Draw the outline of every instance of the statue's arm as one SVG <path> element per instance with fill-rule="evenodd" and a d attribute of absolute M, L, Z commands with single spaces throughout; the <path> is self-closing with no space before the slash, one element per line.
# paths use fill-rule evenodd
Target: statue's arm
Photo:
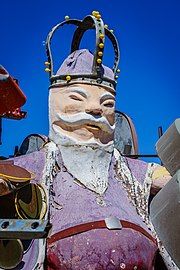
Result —
<path fill-rule="evenodd" d="M 168 182 L 172 177 L 165 167 L 162 166 L 158 164 L 154 164 L 153 162 L 152 170 L 151 175 L 152 173 L 152 178 L 151 193 L 152 195 L 156 195 L 158 191 L 160 191 Z"/>

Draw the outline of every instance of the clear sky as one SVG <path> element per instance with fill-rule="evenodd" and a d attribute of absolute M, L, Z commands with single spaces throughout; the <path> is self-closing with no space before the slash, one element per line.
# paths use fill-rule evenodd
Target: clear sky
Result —
<path fill-rule="evenodd" d="M 11 75 L 18 79 L 21 87 L 27 97 L 27 101 L 23 108 L 28 114 L 26 119 L 21 121 L 3 120 L 3 144 L 0 148 L 0 155 L 9 155 L 13 153 L 15 145 L 20 145 L 24 138 L 31 133 L 48 134 L 48 77 L 44 70 L 44 62 L 46 58 L 44 42 L 49 31 L 55 24 L 64 20 L 65 15 L 75 18 L 81 19 L 95 10 L 99 10 L 104 20 L 114 32 L 120 44 L 121 54 L 120 68 L 121 72 L 118 82 L 116 107 L 130 116 L 133 120 L 137 131 L 140 153 L 155 153 L 154 145 L 158 138 L 157 131 L 158 126 L 162 126 L 165 131 L 173 121 L 180 116 L 180 77 L 179 73 L 180 55 L 180 0 L 153 0 L 149 1 L 145 0 L 90 0 L 65 0 L 48 0 L 14 1 L 7 0 L 0 3 L 1 14 L 0 37 L 0 63 L 9 71 Z M 56 59 L 60 62 L 70 51 L 70 30 L 64 30 L 56 36 Z M 112 63 L 112 50 L 108 44 L 106 52 L 107 65 Z M 91 42 L 83 42 L 86 46 Z"/>

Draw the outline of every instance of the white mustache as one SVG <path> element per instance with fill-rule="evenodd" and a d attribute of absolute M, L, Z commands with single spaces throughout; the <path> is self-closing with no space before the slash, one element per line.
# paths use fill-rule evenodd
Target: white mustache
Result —
<path fill-rule="evenodd" d="M 95 125 L 105 132 L 110 133 L 110 134 L 113 133 L 115 128 L 115 124 L 111 126 L 107 119 L 103 116 L 98 117 L 100 116 L 95 117 L 89 114 L 85 113 L 79 113 L 71 115 L 64 115 L 57 113 L 57 120 L 54 122 L 59 121 L 60 121 L 64 124 L 74 126 L 89 124 Z"/>

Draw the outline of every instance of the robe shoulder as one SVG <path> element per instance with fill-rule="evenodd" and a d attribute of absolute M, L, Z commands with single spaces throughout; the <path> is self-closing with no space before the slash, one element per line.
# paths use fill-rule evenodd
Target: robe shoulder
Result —
<path fill-rule="evenodd" d="M 46 159 L 46 152 L 44 148 L 41 149 L 41 150 L 33 152 L 29 154 L 24 155 L 17 157 L 13 157 L 15 158 L 11 159 L 14 163 L 14 164 L 19 166 L 27 170 L 32 174 L 34 174 L 35 178 L 34 179 L 35 182 L 40 182 L 42 178 L 44 168 Z"/>
<path fill-rule="evenodd" d="M 126 158 L 126 163 L 131 173 L 136 179 L 139 183 L 143 185 L 144 182 L 147 176 L 147 174 L 149 166 L 147 162 L 141 160 L 129 158 Z"/>

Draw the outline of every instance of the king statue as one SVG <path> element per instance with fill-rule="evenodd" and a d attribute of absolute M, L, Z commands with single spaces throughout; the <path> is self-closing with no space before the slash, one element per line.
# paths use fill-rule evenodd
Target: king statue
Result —
<path fill-rule="evenodd" d="M 128 269 L 149 270 L 178 269 L 171 263 L 167 262 L 167 256 L 160 246 L 148 214 L 149 198 L 150 192 L 157 193 L 166 183 L 171 178 L 162 166 L 152 163 L 147 163 L 141 160 L 128 158 L 122 155 L 114 146 L 115 114 L 115 101 L 119 56 L 119 50 L 118 43 L 114 34 L 104 26 L 103 20 L 98 12 L 93 12 L 93 14 L 86 17 L 82 21 L 68 18 L 54 27 L 48 36 L 46 46 L 48 59 L 46 63 L 50 77 L 49 98 L 49 140 L 39 151 L 16 157 L 7 162 L 12 169 L 11 174 L 1 172 L 1 179 L 6 174 L 5 182 L 10 181 L 11 185 L 4 185 L 5 194 L 4 198 L 11 196 L 14 209 L 3 214 L 0 218 L 31 219 L 48 220 L 52 227 L 46 239 L 16 239 L 7 241 L 1 240 L 0 245 L 1 254 L 6 257 L 0 256 L 0 269 L 26 270 L 41 269 L 56 270 L 75 269 L 79 270 Z M 61 65 L 58 71 L 54 73 L 51 42 L 54 32 L 66 24 L 72 24 L 76 26 L 72 41 L 71 52 Z M 87 49 L 79 49 L 80 43 L 85 31 L 94 28 L 96 36 L 95 50 L 93 54 Z M 112 69 L 102 64 L 106 36 L 113 45 L 115 56 L 114 65 Z M 4 254 L 8 245 L 14 260 L 8 260 L 9 253 Z M 7 198 L 2 202 L 7 206 Z M 18 176 L 18 170 L 22 172 Z M 16 171 L 16 176 L 12 172 Z"/>

